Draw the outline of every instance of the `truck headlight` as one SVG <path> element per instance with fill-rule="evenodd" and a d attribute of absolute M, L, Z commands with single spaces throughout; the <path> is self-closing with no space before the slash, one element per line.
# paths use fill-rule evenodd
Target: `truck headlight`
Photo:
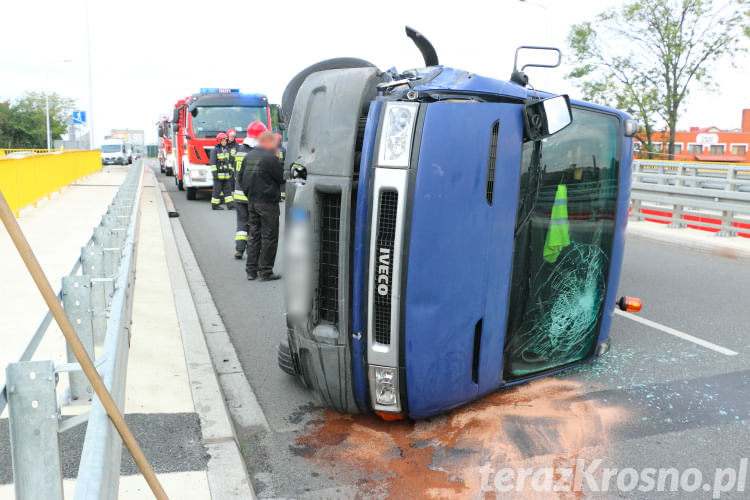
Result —
<path fill-rule="evenodd" d="M 202 180 L 205 178 L 206 174 L 204 169 L 198 168 L 196 169 L 191 169 L 190 171 L 190 175 L 193 180 Z"/>
<path fill-rule="evenodd" d="M 372 365 L 370 367 L 370 383 L 372 396 L 375 409 L 383 409 L 389 411 L 400 411 L 400 402 L 398 382 L 398 369 L 393 367 L 387 367 Z"/>
<path fill-rule="evenodd" d="M 378 165 L 382 166 L 403 167 L 408 167 L 411 149 L 412 139 L 419 104 L 414 102 L 390 102 L 385 105 L 383 124 L 381 133 Z"/>

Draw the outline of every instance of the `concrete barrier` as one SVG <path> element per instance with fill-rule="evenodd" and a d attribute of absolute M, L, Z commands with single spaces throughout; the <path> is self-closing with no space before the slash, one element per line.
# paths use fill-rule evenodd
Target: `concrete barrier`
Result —
<path fill-rule="evenodd" d="M 23 158 L 14 158 L 0 157 L 0 189 L 14 212 L 18 217 L 20 209 L 35 203 L 43 197 L 48 196 L 75 181 L 102 168 L 100 151 L 80 151 L 58 152 L 33 155 Z"/>

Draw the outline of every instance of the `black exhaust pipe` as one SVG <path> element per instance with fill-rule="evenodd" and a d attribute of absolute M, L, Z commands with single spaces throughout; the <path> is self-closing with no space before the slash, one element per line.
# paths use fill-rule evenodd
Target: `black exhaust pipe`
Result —
<path fill-rule="evenodd" d="M 406 34 L 415 44 L 422 54 L 426 67 L 439 65 L 439 62 L 437 54 L 431 43 L 420 33 L 408 26 L 405 27 Z"/>

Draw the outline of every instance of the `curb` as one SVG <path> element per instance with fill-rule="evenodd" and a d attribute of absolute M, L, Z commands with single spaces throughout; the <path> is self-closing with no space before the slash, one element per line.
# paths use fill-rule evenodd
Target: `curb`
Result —
<path fill-rule="evenodd" d="M 199 303 L 192 294 L 188 273 L 189 267 L 185 257 L 194 258 L 178 219 L 174 220 L 170 231 L 170 221 L 162 196 L 156 196 L 169 273 L 180 330 L 193 401 L 201 423 L 202 441 L 210 456 L 206 470 L 211 498 L 215 500 L 233 499 L 242 500 L 256 498 L 241 455 L 233 424 L 221 389 L 220 376 L 215 369 L 201 324 L 200 309 L 206 307 L 205 299 Z M 154 181 L 154 189 L 160 192 L 159 181 L 149 167 L 149 171 Z M 214 303 L 206 290 L 211 306 Z"/>
<path fill-rule="evenodd" d="M 666 229 L 656 228 L 652 229 L 647 227 L 635 226 L 628 224 L 626 235 L 629 238 L 645 239 L 682 247 L 729 258 L 740 259 L 750 259 L 750 245 L 745 246 L 735 241 L 721 241 L 727 239 L 714 236 L 711 237 L 716 239 L 716 241 L 708 240 L 704 238 L 694 236 L 676 229 Z"/>

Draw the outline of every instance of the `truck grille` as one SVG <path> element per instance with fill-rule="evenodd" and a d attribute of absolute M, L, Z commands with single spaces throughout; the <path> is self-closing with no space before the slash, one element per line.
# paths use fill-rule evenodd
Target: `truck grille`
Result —
<path fill-rule="evenodd" d="M 390 345 L 391 337 L 391 313 L 394 248 L 397 215 L 398 193 L 392 190 L 380 192 L 378 216 L 375 264 L 376 268 L 374 288 L 374 338 L 377 343 Z M 380 273 L 381 266 L 387 266 L 387 273 Z M 387 274 L 387 282 L 381 278 L 383 274 Z"/>
<path fill-rule="evenodd" d="M 317 293 L 318 315 L 319 320 L 334 323 L 338 323 L 339 311 L 339 247 L 340 227 L 341 193 L 320 193 L 320 262 Z"/>

